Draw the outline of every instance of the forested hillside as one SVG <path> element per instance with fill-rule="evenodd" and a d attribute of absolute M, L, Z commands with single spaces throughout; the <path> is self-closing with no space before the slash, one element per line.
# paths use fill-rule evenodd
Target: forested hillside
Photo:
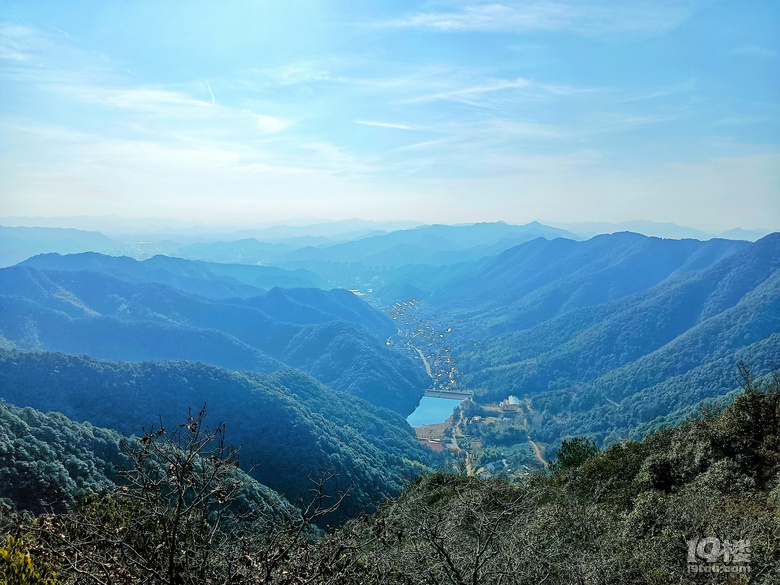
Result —
<path fill-rule="evenodd" d="M 178 484 L 139 464 L 138 454 L 169 453 L 169 435 L 146 433 L 125 476 L 135 481 L 88 500 L 72 511 L 33 519 L 0 508 L 0 535 L 10 537 L 0 549 L 0 576 L 15 578 L 25 570 L 26 582 L 54 585 L 84 578 L 136 583 L 148 573 L 161 583 L 329 583 L 356 584 L 505 583 L 512 585 L 590 583 L 625 585 L 744 583 L 771 585 L 780 577 L 780 417 L 780 376 L 755 378 L 747 364 L 739 364 L 742 393 L 725 408 L 712 408 L 672 429 L 663 430 L 640 441 L 624 441 L 602 451 L 585 439 L 567 440 L 547 470 L 526 475 L 522 481 L 488 480 L 439 472 L 417 478 L 398 496 L 387 500 L 374 514 L 361 516 L 324 535 L 304 529 L 317 510 L 277 513 L 274 522 L 259 508 L 274 500 L 263 500 L 240 515 L 230 514 L 227 507 L 236 498 L 252 504 L 234 484 L 225 483 L 226 477 L 202 476 L 184 459 L 172 456 L 168 476 L 183 478 Z M 180 432 L 185 455 L 211 447 L 208 441 L 193 443 L 200 421 L 191 417 Z M 231 454 L 210 459 L 216 469 L 232 468 Z M 196 494 L 219 494 L 229 484 L 235 489 L 223 497 L 201 497 Z"/>
<path fill-rule="evenodd" d="M 601 451 L 583 441 L 568 441 L 548 473 L 532 475 L 517 483 L 436 474 L 423 478 L 372 517 L 355 521 L 323 545 L 330 552 L 341 542 L 365 543 L 344 564 L 344 583 L 600 583 L 607 584 L 706 583 L 775 583 L 780 576 L 780 448 L 780 379 L 771 377 L 762 383 L 749 377 L 743 379 L 745 391 L 729 406 L 654 435 L 641 442 L 625 441 Z M 688 554 L 690 539 L 696 544 L 705 534 L 732 543 L 750 541 L 745 555 L 708 557 Z M 703 565 L 709 572 L 691 572 L 690 564 Z M 712 573 L 714 564 L 723 575 Z"/>
<path fill-rule="evenodd" d="M 85 421 L 129 435 L 157 424 L 171 424 L 184 416 L 188 408 L 200 409 L 205 403 L 210 419 L 225 424 L 232 442 L 242 444 L 241 461 L 259 464 L 251 475 L 260 482 L 288 496 L 293 503 L 307 496 L 305 474 L 333 468 L 341 474 L 328 489 L 354 485 L 351 499 L 340 511 L 342 518 L 370 508 L 389 494 L 398 493 L 405 481 L 419 473 L 423 464 L 433 463 L 435 454 L 419 445 L 412 430 L 398 414 L 322 385 L 301 371 L 283 370 L 272 375 L 232 371 L 190 362 L 134 363 L 102 362 L 80 356 L 43 352 L 1 351 L 0 356 L 0 398 L 15 405 L 60 412 L 74 421 Z"/>
<path fill-rule="evenodd" d="M 384 342 L 395 330 L 390 319 L 346 290 L 274 289 L 262 295 L 243 299 L 219 299 L 202 297 L 154 282 L 135 282 L 101 272 L 83 271 L 69 272 L 35 269 L 25 265 L 0 270 L 0 334 L 20 349 L 39 349 L 85 354 L 104 360 L 183 360 L 198 361 L 232 369 L 272 372 L 285 365 L 304 369 L 325 383 L 406 415 L 415 408 L 427 384 L 423 369 Z M 59 258 L 68 263 L 71 257 Z"/>
<path fill-rule="evenodd" d="M 563 437 L 585 435 L 608 443 L 632 436 L 640 428 L 649 429 L 677 419 L 702 400 L 725 395 L 734 388 L 733 365 L 741 360 L 751 361 L 761 373 L 780 362 L 780 234 L 772 234 L 754 243 L 719 240 L 662 240 L 623 232 L 582 242 L 534 240 L 495 257 L 442 269 L 417 267 L 395 273 L 396 281 L 379 294 L 398 293 L 398 286 L 416 287 L 415 315 L 406 338 L 413 336 L 418 323 L 448 322 L 447 331 L 440 332 L 461 375 L 457 386 L 474 392 L 476 402 L 499 402 L 514 394 L 523 400 L 525 429 L 533 440 L 555 447 Z"/>
<path fill-rule="evenodd" d="M 674 276 L 644 292 L 596 307 L 571 311 L 527 330 L 515 331 L 488 342 L 488 365 L 483 354 L 473 356 L 483 364 L 473 367 L 468 360 L 462 362 L 468 384 L 484 388 L 484 395 L 497 397 L 507 391 L 532 397 L 530 408 L 538 414 L 529 417 L 534 435 L 542 441 L 553 441 L 560 436 L 593 433 L 600 441 L 614 431 L 613 439 L 626 435 L 626 430 L 707 398 L 724 394 L 734 387 L 733 364 L 741 360 L 750 360 L 764 373 L 780 360 L 780 236 L 772 235 L 708 267 Z M 692 395 L 688 388 L 700 389 Z"/>
<path fill-rule="evenodd" d="M 127 483 L 123 476 L 132 466 L 131 452 L 139 446 L 139 436 L 125 437 L 113 430 L 96 426 L 87 422 L 78 423 L 57 412 L 44 413 L 30 407 L 22 408 L 0 401 L 0 497 L 0 501 L 13 508 L 39 514 L 74 510 L 87 499 L 110 491 Z M 259 512 L 270 516 L 295 514 L 295 509 L 281 496 L 235 468 L 230 472 L 230 480 L 240 484 L 240 494 L 235 499 L 244 511 L 254 508 Z M 140 427 L 135 434 L 142 435 Z M 175 429 L 178 423 L 170 422 Z"/>
<path fill-rule="evenodd" d="M 0 486 L 0 497 L 8 504 L 37 514 L 47 511 L 63 511 L 72 507 L 88 494 L 102 492 L 113 486 L 117 479 L 116 467 L 126 463 L 121 454 L 121 435 L 115 431 L 95 426 L 89 423 L 78 423 L 57 412 L 47 414 L 29 407 L 21 408 L 0 400 Z"/>
<path fill-rule="evenodd" d="M 156 283 L 168 285 L 191 293 L 213 298 L 249 297 L 261 294 L 266 290 L 276 287 L 325 287 L 323 280 L 313 273 L 302 269 L 291 271 L 269 266 L 259 266 L 215 263 L 158 255 L 140 262 L 124 255 L 119 257 L 89 252 L 77 254 L 61 255 L 55 253 L 36 255 L 19 264 L 37 269 L 76 272 L 87 271 L 100 272 L 122 279 L 140 283 Z"/>
<path fill-rule="evenodd" d="M 711 352 L 726 352 L 763 339 L 780 330 L 777 320 L 777 270 L 780 266 L 780 237 L 770 236 L 706 269 L 688 272 L 672 277 L 642 293 L 625 296 L 620 300 L 565 312 L 551 319 L 538 318 L 542 323 L 525 329 L 519 326 L 493 325 L 489 330 L 497 335 L 482 351 L 472 352 L 477 363 L 463 362 L 463 369 L 469 371 L 475 385 L 495 386 L 512 384 L 511 390 L 532 394 L 577 382 L 593 380 L 604 373 L 659 350 L 671 342 L 692 344 L 701 355 L 691 356 L 689 364 L 706 359 Z M 500 366 L 504 371 L 496 375 L 489 370 Z M 714 327 L 718 335 L 710 335 Z"/>

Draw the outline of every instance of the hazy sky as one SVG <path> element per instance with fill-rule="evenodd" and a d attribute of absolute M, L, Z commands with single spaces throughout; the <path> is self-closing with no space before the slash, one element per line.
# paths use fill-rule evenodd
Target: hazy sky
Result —
<path fill-rule="evenodd" d="M 734 227 L 780 229 L 780 3 L 776 0 L 697 1 L 636 0 L 422 1 L 390 0 L 52 1 L 0 1 L 0 216 L 113 215 L 207 221 L 265 222 L 294 217 L 396 219 L 450 222 L 491 221 L 618 221 L 642 218 L 716 230 Z"/>

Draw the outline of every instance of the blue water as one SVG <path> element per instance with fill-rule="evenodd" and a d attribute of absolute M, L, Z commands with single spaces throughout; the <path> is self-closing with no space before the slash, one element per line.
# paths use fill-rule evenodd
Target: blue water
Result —
<path fill-rule="evenodd" d="M 456 399 L 447 399 L 441 398 L 423 397 L 418 406 L 412 414 L 407 417 L 407 422 L 413 427 L 417 427 L 429 424 L 443 423 L 451 415 L 455 407 L 459 405 L 462 400 Z"/>

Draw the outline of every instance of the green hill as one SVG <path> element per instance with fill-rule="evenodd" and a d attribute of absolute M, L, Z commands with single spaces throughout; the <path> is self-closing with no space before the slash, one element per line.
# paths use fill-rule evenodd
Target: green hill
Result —
<path fill-rule="evenodd" d="M 407 357 L 384 343 L 394 330 L 391 320 L 346 290 L 274 289 L 261 296 L 244 299 L 214 299 L 194 295 L 161 284 L 132 282 L 100 272 L 38 270 L 23 265 L 0 270 L 0 333 L 18 348 L 83 353 L 99 359 L 122 360 L 181 360 L 198 361 L 232 369 L 271 372 L 285 365 L 306 370 L 325 383 L 406 415 L 414 410 L 427 384 L 424 371 Z"/>
<path fill-rule="evenodd" d="M 60 412 L 74 421 L 85 421 L 130 435 L 163 421 L 179 421 L 189 408 L 198 409 L 205 403 L 211 420 L 224 422 L 231 442 L 242 445 L 242 460 L 260 464 L 251 474 L 258 481 L 286 495 L 293 503 L 306 498 L 308 485 L 303 474 L 331 468 L 341 473 L 341 484 L 354 483 L 354 494 L 340 513 L 345 516 L 371 507 L 390 494 L 397 493 L 408 478 L 419 472 L 420 462 L 433 462 L 432 453 L 419 445 L 412 430 L 401 416 L 320 384 L 302 372 L 287 369 L 271 375 L 247 372 L 236 372 L 190 362 L 153 362 L 131 363 L 101 362 L 86 357 L 46 352 L 0 351 L 0 398 L 16 405 Z"/>
<path fill-rule="evenodd" d="M 500 583 L 508 585 L 594 583 L 606 585 L 679 583 L 685 585 L 721 583 L 772 585 L 780 576 L 780 375 L 757 379 L 740 363 L 742 391 L 728 406 L 709 409 L 673 428 L 663 430 L 640 441 L 623 441 L 601 451 L 591 442 L 579 438 L 565 442 L 548 470 L 526 474 L 514 482 L 438 472 L 415 478 L 398 496 L 388 499 L 373 514 L 362 514 L 327 534 L 301 533 L 302 525 L 283 520 L 261 526 L 238 518 L 226 526 L 212 515 L 189 513 L 185 526 L 172 523 L 180 506 L 156 487 L 139 487 L 91 501 L 76 511 L 32 520 L 0 509 L 0 535 L 10 537 L 0 549 L 0 575 L 12 574 L 21 565 L 51 578 L 49 584 L 92 576 L 139 583 L 144 571 L 168 572 L 170 583 L 253 582 L 411 585 Z M 148 531 L 157 529 L 162 537 L 150 538 Z M 80 557 L 78 566 L 66 561 Z"/>
<path fill-rule="evenodd" d="M 325 283 L 314 273 L 301 269 L 293 271 L 267 266 L 222 264 L 195 260 L 188 260 L 160 255 L 141 261 L 125 256 L 117 257 L 91 252 L 77 254 L 61 255 L 56 253 L 42 254 L 27 259 L 19 264 L 38 269 L 76 272 L 86 271 L 99 272 L 118 278 L 138 283 L 155 283 L 164 284 L 191 293 L 218 299 L 256 296 L 273 287 L 325 287 Z"/>

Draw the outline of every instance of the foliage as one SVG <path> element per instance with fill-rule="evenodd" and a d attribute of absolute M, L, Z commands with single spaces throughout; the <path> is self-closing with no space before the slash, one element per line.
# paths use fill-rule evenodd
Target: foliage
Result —
<path fill-rule="evenodd" d="M 110 360 L 180 360 L 197 361 L 235 370 L 272 372 L 284 366 L 302 368 L 324 383 L 405 415 L 411 414 L 423 394 L 426 383 L 425 372 L 402 353 L 384 343 L 394 329 L 389 318 L 346 290 L 322 291 L 318 289 L 285 290 L 277 288 L 252 298 L 209 298 L 188 293 L 174 285 L 190 290 L 199 283 L 210 290 L 221 283 L 231 290 L 240 284 L 228 278 L 227 284 L 214 266 L 201 270 L 184 260 L 156 258 L 157 269 L 151 270 L 130 259 L 101 257 L 76 263 L 81 270 L 59 271 L 56 267 L 73 268 L 73 257 L 52 257 L 0 270 L 0 332 L 19 349 L 61 351 Z M 172 286 L 147 281 L 157 278 Z M 46 269 L 36 269 L 27 264 L 44 265 Z"/>
<path fill-rule="evenodd" d="M 118 433 L 86 423 L 77 423 L 58 413 L 45 414 L 31 408 L 20 408 L 0 401 L 0 499 L 6 499 L 17 508 L 38 514 L 47 511 L 64 511 L 89 493 L 97 493 L 110 488 L 118 478 L 114 468 L 124 463 L 120 445 L 121 438 Z"/>
<path fill-rule="evenodd" d="M 556 460 L 549 462 L 549 469 L 554 473 L 558 473 L 579 467 L 599 453 L 599 448 L 591 439 L 580 437 L 570 439 L 564 440 L 561 446 L 558 450 Z"/>
<path fill-rule="evenodd" d="M 41 569 L 33 560 L 28 552 L 24 552 L 24 542 L 12 537 L 8 537 L 4 546 L 0 547 L 0 582 L 6 585 L 57 585 L 56 572 L 48 568 Z"/>
<path fill-rule="evenodd" d="M 7 512 L 0 513 L 0 533 L 23 538 L 35 567 L 61 565 L 56 578 L 68 583 L 227 583 L 452 584 L 499 583 L 511 585 L 593 583 L 605 585 L 681 583 L 746 583 L 746 574 L 728 574 L 713 582 L 713 574 L 688 571 L 688 540 L 711 537 L 730 542 L 750 540 L 750 583 L 775 584 L 780 574 L 780 375 L 756 379 L 747 365 L 740 364 L 744 392 L 729 405 L 637 441 L 622 441 L 598 452 L 589 440 L 567 440 L 558 457 L 569 463 L 553 473 L 535 473 L 516 483 L 438 472 L 414 479 L 398 497 L 387 500 L 373 515 L 363 515 L 324 535 L 310 527 L 311 521 L 348 501 L 325 488 L 335 478 L 332 469 L 311 477 L 311 499 L 300 511 L 279 511 L 272 521 L 254 508 L 222 506 L 241 492 L 231 472 L 221 476 L 188 455 L 194 451 L 206 454 L 206 443 L 197 442 L 203 417 L 192 417 L 177 431 L 150 430 L 131 452 L 130 485 L 85 501 L 75 512 L 2 522 Z M 217 450 L 226 472 L 233 470 L 234 451 Z M 217 478 L 227 491 L 223 492 L 209 478 Z"/>
<path fill-rule="evenodd" d="M 433 464 L 437 458 L 433 452 L 419 445 L 412 430 L 400 416 L 344 393 L 334 391 L 299 371 L 283 370 L 272 375 L 232 372 L 205 365 L 182 362 L 154 363 L 122 363 L 100 362 L 83 357 L 41 352 L 0 352 L 0 387 L 5 400 L 35 408 L 60 411 L 69 418 L 83 420 L 130 435 L 157 422 L 160 418 L 174 420 L 182 410 L 194 405 L 208 404 L 210 415 L 225 424 L 234 440 L 243 445 L 242 458 L 259 465 L 251 471 L 253 478 L 277 491 L 285 493 L 296 504 L 309 498 L 303 472 L 332 468 L 342 473 L 327 485 L 332 490 L 354 484 L 352 496 L 333 518 L 318 520 L 330 523 L 372 508 L 386 497 L 400 492 L 406 480 L 420 471 L 411 461 Z"/>
<path fill-rule="evenodd" d="M 715 537 L 725 541 L 751 540 L 750 583 L 775 583 L 780 577 L 780 424 L 780 376 L 757 380 L 750 374 L 743 393 L 728 407 L 674 429 L 664 430 L 642 442 L 624 441 L 601 452 L 588 440 L 567 440 L 558 456 L 571 464 L 559 467 L 555 474 L 533 474 L 517 484 L 436 473 L 416 482 L 398 498 L 387 503 L 373 517 L 356 520 L 325 539 L 319 548 L 332 551 L 338 542 L 359 542 L 342 563 L 344 583 L 458 583 L 557 584 L 580 583 L 620 584 L 711 583 L 714 575 L 688 572 L 686 542 L 692 538 Z M 716 582 L 746 583 L 745 575 L 726 575 Z"/>
<path fill-rule="evenodd" d="M 54 585 L 54 581 L 41 580 L 32 565 L 57 566 L 60 580 L 69 583 L 149 583 L 172 585 L 226 583 L 268 582 L 283 571 L 284 561 L 294 547 L 306 547 L 318 533 L 311 521 L 336 510 L 350 492 L 345 490 L 333 501 L 324 492 L 324 486 L 335 477 L 331 470 L 310 479 L 314 494 L 305 509 L 295 509 L 280 498 L 271 503 L 251 497 L 251 481 L 237 466 L 238 450 L 225 444 L 223 424 L 211 430 L 205 425 L 205 409 L 196 415 L 189 414 L 186 421 L 171 431 L 162 426 L 144 432 L 142 437 L 123 444 L 130 464 L 121 474 L 126 482 L 105 493 L 87 496 L 74 510 L 61 514 L 45 514 L 36 519 L 11 515 L 0 532 L 10 530 L 20 534 L 23 541 L 29 553 L 20 554 L 18 543 L 1 555 L 10 559 L 9 570 L 30 579 L 19 582 Z"/>

